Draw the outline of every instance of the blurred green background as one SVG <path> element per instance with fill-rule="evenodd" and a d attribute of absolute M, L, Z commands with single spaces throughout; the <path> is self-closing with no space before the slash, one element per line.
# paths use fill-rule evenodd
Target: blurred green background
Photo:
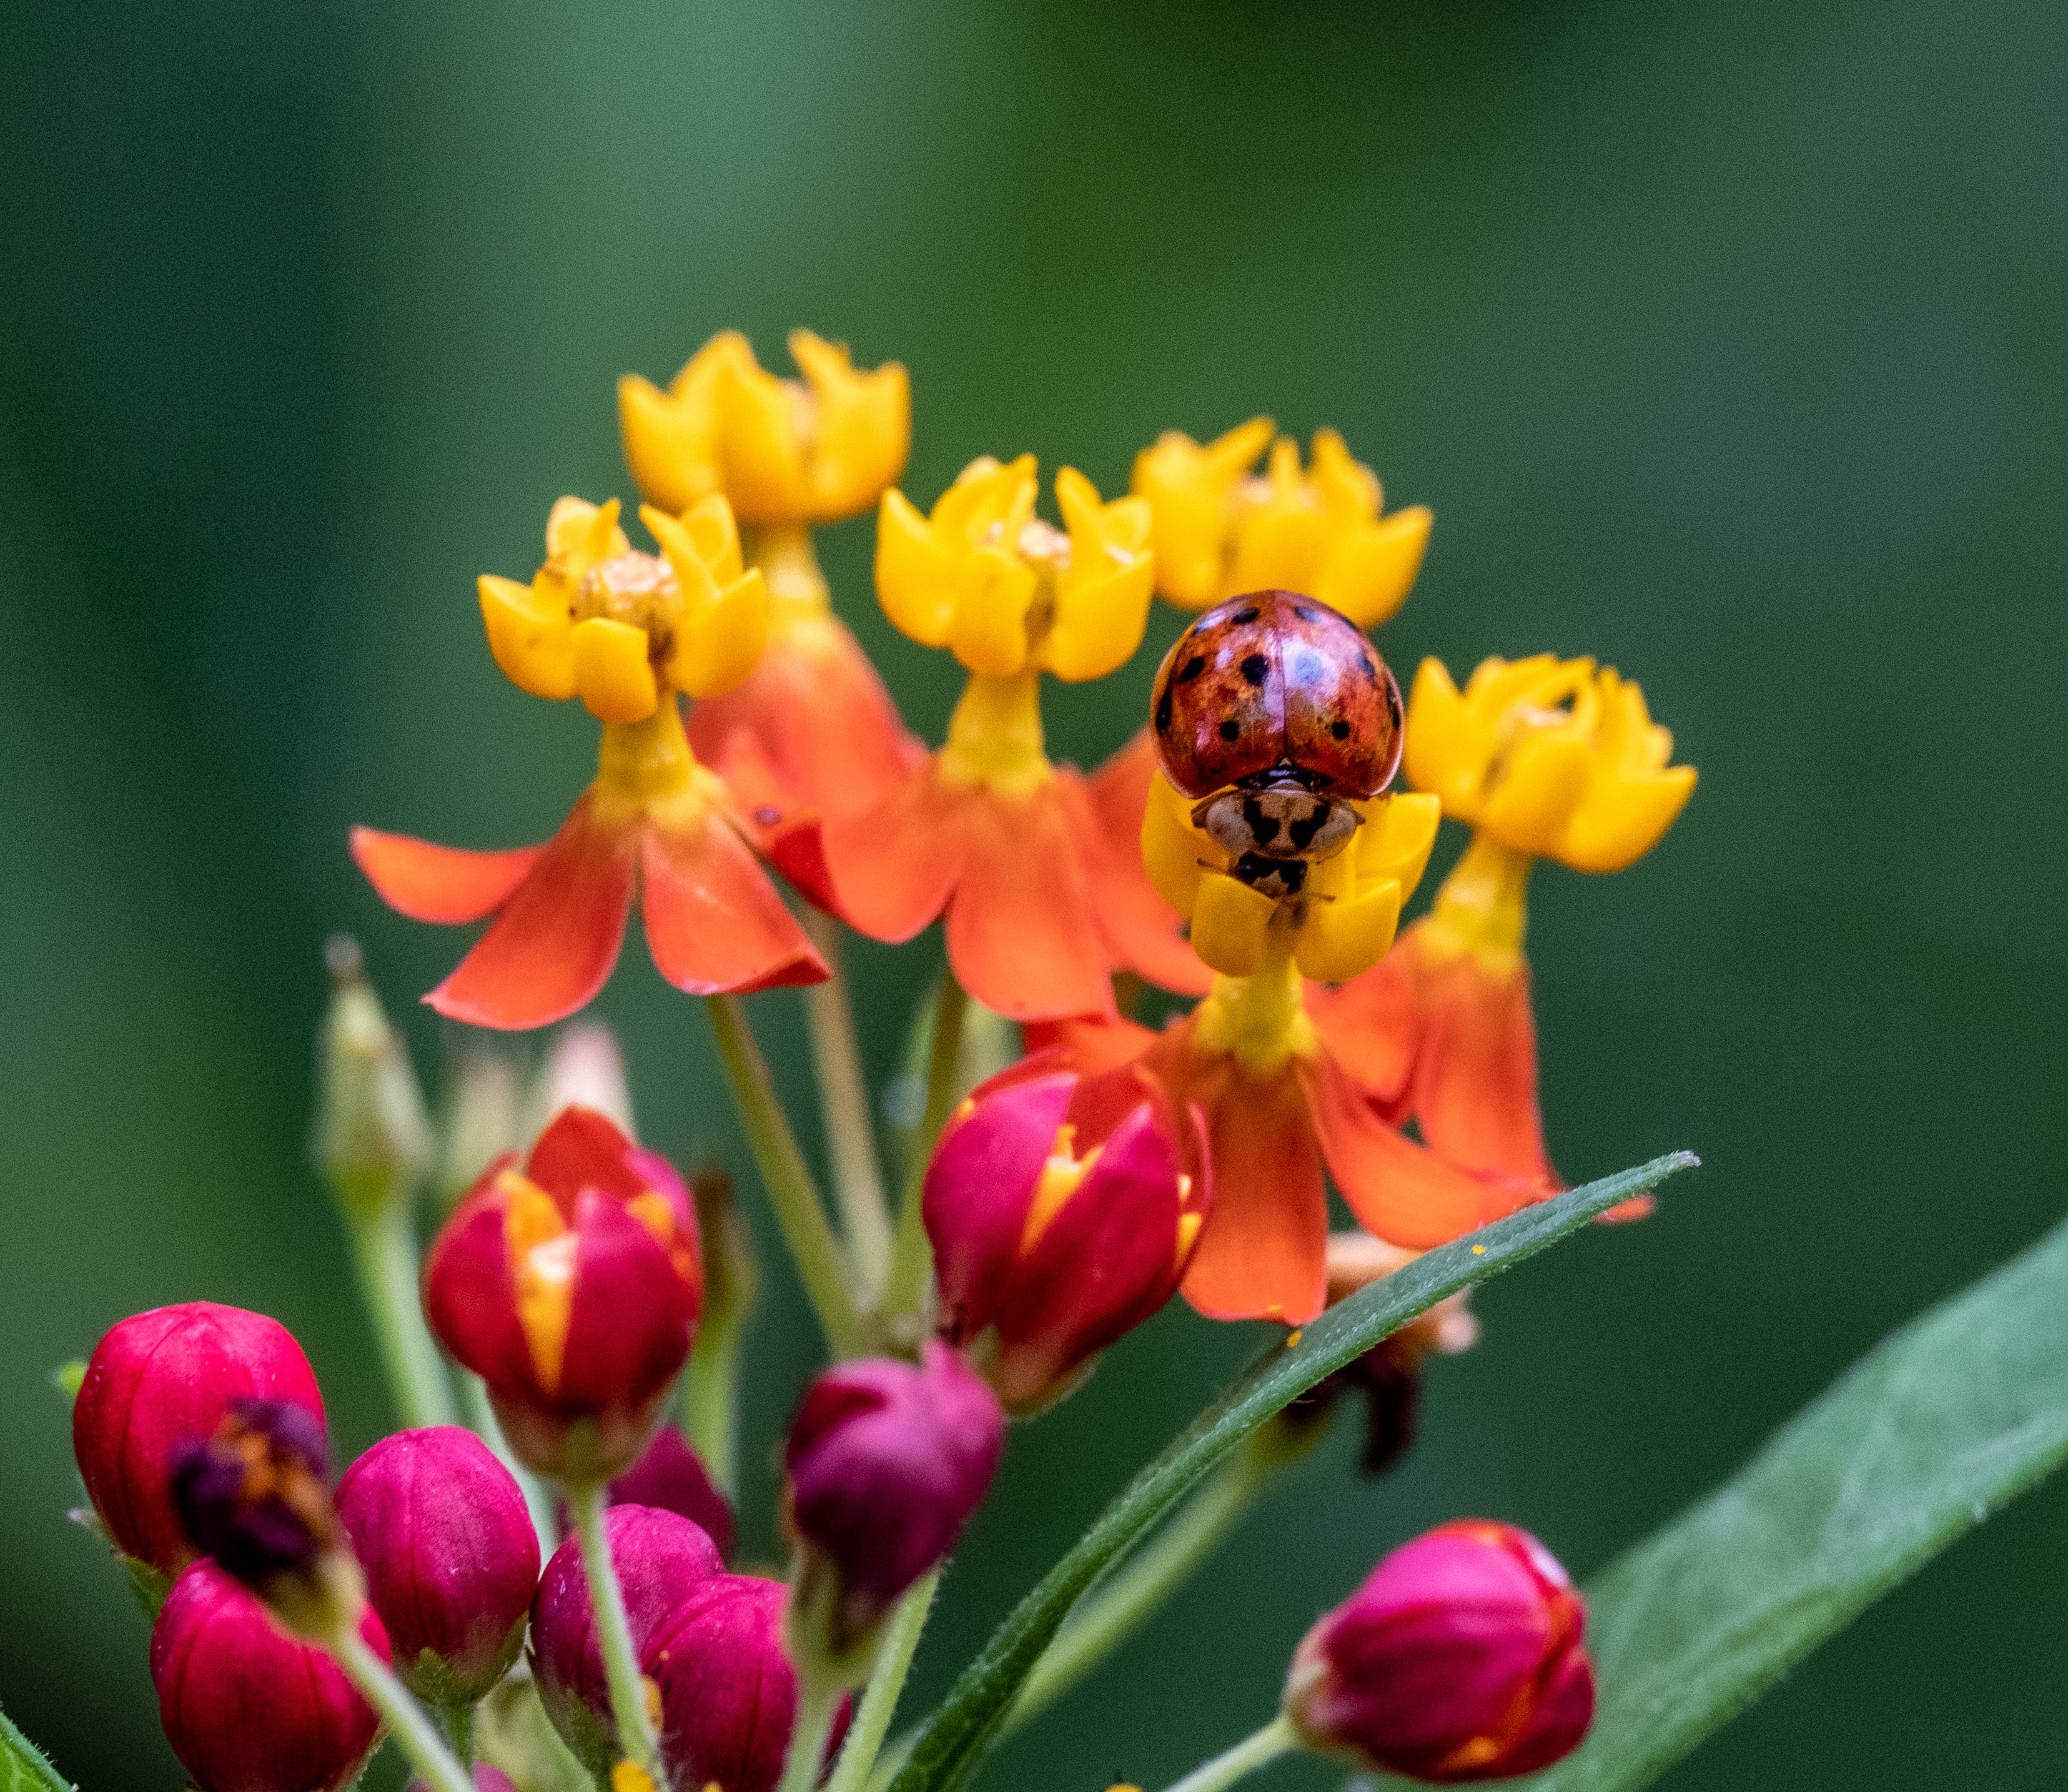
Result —
<path fill-rule="evenodd" d="M 612 382 L 629 369 L 663 378 L 715 328 L 742 325 L 769 358 L 800 321 L 913 369 L 917 437 L 906 488 L 926 503 L 973 454 L 1030 448 L 1114 490 L 1159 430 L 1338 424 L 1399 501 L 1436 508 L 1426 573 L 1381 645 L 1398 666 L 1548 649 L 1597 653 L 1639 678 L 1703 784 L 1664 846 L 1622 878 L 1540 877 L 1532 930 L 1553 1150 L 1575 1179 L 1684 1144 L 1706 1159 L 1647 1226 L 1593 1233 L 1486 1293 L 1481 1348 L 1434 1370 L 1423 1447 L 1382 1485 L 1352 1478 L 1350 1429 L 1107 1674 L 1015 1743 L 990 1783 L 1063 1789 L 1163 1782 L 1262 1720 L 1297 1636 L 1392 1542 L 1460 1511 L 1522 1521 L 1584 1574 L 1712 1485 L 1883 1331 L 2030 1240 L 2063 1208 L 2065 733 L 2068 15 L 2060 6 L 1457 1 L 1422 6 L 256 5 L 97 9 L 10 0 L 0 31 L 0 1113 L 5 1113 L 6 1294 L 0 1297 L 0 1701 L 88 1787 L 175 1786 L 149 1693 L 143 1625 L 116 1575 L 62 1514 L 78 1497 L 51 1368 L 133 1309 L 206 1296 L 277 1313 L 309 1347 L 348 1456 L 389 1423 L 335 1217 L 304 1159 L 324 935 L 349 927 L 430 1077 L 455 1042 L 413 1000 L 458 959 L 463 937 L 385 914 L 344 855 L 355 819 L 482 846 L 543 839 L 590 773 L 593 725 L 515 693 L 488 662 L 470 590 L 478 571 L 528 574 L 555 495 L 622 493 Z M 2068 1771 L 2068 1489 L 2050 1488 L 1964 1543 L 1670 1776 L 1672 1788 L 2057 1786 Z M 1114 1353 L 1081 1396 L 1024 1432 L 959 1562 L 918 1678 L 931 1693 L 1082 1522 L 1259 1341 L 1174 1309 Z M 698 1006 L 665 989 L 635 944 L 600 1006 L 626 1038 L 651 1140 L 744 1161 Z M 749 1539 L 770 1547 L 771 1451 L 812 1343 L 782 1269 L 751 1341 Z M 840 599 L 922 731 L 937 740 L 957 681 L 876 613 L 865 521 L 824 543 Z M 1123 674 L 1050 699 L 1052 745 L 1091 762 L 1134 726 L 1173 614 Z M 879 1084 L 938 946 L 856 955 Z M 754 1004 L 786 1086 L 809 1101 L 797 1000 Z"/>

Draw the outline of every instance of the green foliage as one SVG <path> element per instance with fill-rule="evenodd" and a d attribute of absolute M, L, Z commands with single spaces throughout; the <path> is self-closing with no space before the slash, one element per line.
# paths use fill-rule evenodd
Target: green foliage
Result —
<path fill-rule="evenodd" d="M 1727 1485 L 1624 1556 L 1590 1585 L 1590 1635 L 1600 1672 L 1601 1702 L 1591 1738 L 1570 1759 L 1525 1784 L 1537 1792 L 1622 1792 L 1648 1784 L 1881 1595 L 2068 1456 L 2068 1223 L 2009 1264 L 1895 1333 L 1785 1427 Z"/>
<path fill-rule="evenodd" d="M 0 1792 L 77 1792 L 74 1783 L 62 1778 L 43 1754 L 0 1711 Z"/>
<path fill-rule="evenodd" d="M 1210 1407 L 1127 1487 L 1078 1542 L 1008 1616 L 928 1721 L 893 1792 L 947 1792 L 963 1782 L 989 1745 L 1024 1680 L 1082 1594 L 1215 1464 L 1275 1413 L 1439 1300 L 1500 1272 L 1553 1243 L 1594 1216 L 1697 1161 L 1683 1152 L 1596 1182 L 1431 1252 L 1328 1311 L 1284 1347 L 1272 1350 Z"/>

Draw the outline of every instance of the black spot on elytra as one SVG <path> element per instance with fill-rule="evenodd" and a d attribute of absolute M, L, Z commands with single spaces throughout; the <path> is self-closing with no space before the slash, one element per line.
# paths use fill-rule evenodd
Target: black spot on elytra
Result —
<path fill-rule="evenodd" d="M 1248 606 L 1236 613 L 1230 620 L 1233 625 L 1241 625 L 1252 623 L 1258 620 L 1260 613 L 1256 606 Z"/>
<path fill-rule="evenodd" d="M 1233 719 L 1224 720 L 1219 724 L 1219 733 L 1223 740 L 1231 742 L 1238 739 L 1240 733 L 1240 725 Z"/>
<path fill-rule="evenodd" d="M 1173 718 L 1173 696 L 1167 685 L 1157 703 L 1154 716 L 1155 730 L 1159 735 L 1168 732 L 1172 724 Z"/>
<path fill-rule="evenodd" d="M 1259 803 L 1253 799 L 1245 800 L 1243 807 L 1243 814 L 1245 825 L 1252 839 L 1260 846 L 1267 844 L 1276 837 L 1279 826 L 1278 820 L 1265 813 Z"/>
<path fill-rule="evenodd" d="M 1246 657 L 1241 662 L 1240 671 L 1245 680 L 1252 686 L 1261 686 L 1268 674 L 1269 663 L 1266 655 L 1256 652 Z"/>
<path fill-rule="evenodd" d="M 1176 682 L 1187 683 L 1199 677 L 1205 668 L 1206 662 L 1203 656 L 1195 654 L 1187 661 L 1178 673 Z"/>
<path fill-rule="evenodd" d="M 1311 605 L 1297 605 L 1294 608 L 1294 613 L 1298 619 L 1306 623 L 1313 623 L 1321 620 L 1319 612 Z"/>
<path fill-rule="evenodd" d="M 1377 666 L 1369 653 L 1360 652 L 1359 661 L 1362 670 L 1368 678 L 1377 678 Z"/>
<path fill-rule="evenodd" d="M 1350 732 L 1350 725 L 1346 720 L 1339 719 L 1332 723 L 1330 731 L 1333 737 L 1339 741 L 1347 739 Z"/>

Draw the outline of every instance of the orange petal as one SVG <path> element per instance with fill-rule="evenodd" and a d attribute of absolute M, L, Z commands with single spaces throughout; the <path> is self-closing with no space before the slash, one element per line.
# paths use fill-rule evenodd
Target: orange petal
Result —
<path fill-rule="evenodd" d="M 648 943 L 657 969 L 670 983 L 692 994 L 731 993 L 825 980 L 827 970 L 747 845 L 714 809 L 706 809 L 698 822 L 678 830 L 649 822 L 644 831 L 642 909 Z"/>
<path fill-rule="evenodd" d="M 778 625 L 759 664 L 744 683 L 725 694 L 698 701 L 690 713 L 689 731 L 692 747 L 704 763 L 723 768 L 736 739 L 744 736 L 755 744 L 783 787 L 779 806 L 842 814 L 867 808 L 893 789 L 926 758 L 924 747 L 907 731 L 883 682 L 845 625 L 832 616 L 820 616 Z"/>
<path fill-rule="evenodd" d="M 1143 866 L 1141 843 L 1142 823 L 1156 761 L 1149 732 L 1145 727 L 1089 780 L 1071 767 L 1060 768 L 1058 782 L 1073 810 L 1073 825 L 1081 844 L 1100 927 L 1111 959 L 1158 986 L 1180 994 L 1203 995 L 1211 986 L 1214 973 L 1195 954 L 1186 935 L 1186 919 L 1158 892 Z"/>
<path fill-rule="evenodd" d="M 963 813 L 967 856 L 947 910 L 946 951 L 956 977 L 972 996 L 1006 1018 L 1021 1020 L 1113 1013 L 1109 966 L 1066 802 L 1053 780 L 1030 796 L 1016 800 L 989 790 L 976 792 Z"/>
<path fill-rule="evenodd" d="M 546 849 L 531 847 L 496 852 L 480 852 L 442 846 L 412 837 L 383 833 L 362 826 L 352 829 L 348 845 L 352 858 L 384 900 L 403 915 L 429 922 L 458 923 L 476 920 L 498 907 L 523 879 Z"/>
<path fill-rule="evenodd" d="M 1539 1108 L 1537 1053 L 1528 963 L 1518 954 L 1496 961 L 1492 955 L 1468 951 L 1423 965 L 1419 1004 L 1424 1025 L 1410 1096 L 1422 1138 L 1438 1156 L 1483 1176 L 1529 1180 L 1547 1193 L 1561 1186 L 1545 1146 Z"/>
<path fill-rule="evenodd" d="M 1422 1031 L 1419 1002 L 1419 922 L 1405 931 L 1379 963 L 1336 990 L 1309 989 L 1307 1010 L 1337 1063 L 1366 1097 L 1379 1105 L 1390 1121 L 1402 1119 Z"/>
<path fill-rule="evenodd" d="M 474 1025 L 507 1029 L 530 1028 L 556 1022 L 580 1009 L 601 989 L 617 960 L 632 899 L 637 832 L 631 824 L 598 821 L 593 792 L 585 793 L 538 861 L 502 906 L 495 922 L 454 971 L 424 1000 L 442 1014 Z"/>
<path fill-rule="evenodd" d="M 930 757 L 889 793 L 866 809 L 825 821 L 821 841 L 832 890 L 841 912 L 857 930 L 880 940 L 900 943 L 914 936 L 942 912 L 962 874 L 968 851 L 963 813 L 975 799 L 974 792 L 944 787 Z"/>
<path fill-rule="evenodd" d="M 1291 1066 L 1264 1078 L 1245 1073 L 1230 1058 L 1194 1061 L 1185 1041 L 1190 1024 L 1180 1022 L 1148 1054 L 1176 1101 L 1196 1104 L 1207 1114 L 1214 1199 L 1180 1289 L 1195 1310 L 1217 1319 L 1265 1318 L 1297 1326 L 1315 1317 L 1325 1305 L 1327 1210 L 1321 1163 L 1303 1090 Z"/>
<path fill-rule="evenodd" d="M 1023 1027 L 1023 1042 L 1028 1058 L 1048 1052 L 1058 1053 L 1080 1074 L 1089 1078 L 1133 1061 L 1155 1043 L 1159 1036 L 1154 1030 L 1131 1020 L 1118 1018 L 1100 1020 L 1073 1018 L 1060 1020 L 1030 1023 Z"/>
<path fill-rule="evenodd" d="M 727 736 L 718 757 L 706 760 L 731 791 L 734 800 L 730 817 L 759 855 L 775 865 L 792 887 L 812 905 L 834 915 L 839 913 L 824 859 L 820 812 L 804 804 L 774 767 L 755 736 L 737 730 Z"/>
<path fill-rule="evenodd" d="M 1533 1197 L 1529 1184 L 1484 1181 L 1449 1164 L 1386 1124 L 1361 1096 L 1343 1069 L 1325 1053 L 1301 1070 L 1324 1156 L 1337 1187 L 1360 1223 L 1388 1243 L 1411 1249 L 1424 1249 L 1450 1240 L 1524 1204 Z"/>

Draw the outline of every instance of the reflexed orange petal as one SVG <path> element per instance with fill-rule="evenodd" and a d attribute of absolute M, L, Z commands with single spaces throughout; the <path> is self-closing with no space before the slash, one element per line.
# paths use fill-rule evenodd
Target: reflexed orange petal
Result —
<path fill-rule="evenodd" d="M 1386 1124 L 1359 1094 L 1349 1077 L 1325 1052 L 1305 1067 L 1302 1076 L 1324 1156 L 1337 1185 L 1360 1224 L 1387 1242 L 1414 1250 L 1443 1244 L 1527 1203 L 1533 1195 L 1529 1184 L 1483 1180 L 1451 1165 Z"/>
<path fill-rule="evenodd" d="M 441 1014 L 473 1024 L 507 1030 L 550 1024 L 580 1009 L 599 992 L 616 963 L 632 900 L 637 832 L 633 825 L 598 821 L 592 793 L 585 793 L 558 833 L 501 907 L 495 922 L 458 967 L 425 1000 Z"/>
<path fill-rule="evenodd" d="M 889 793 L 925 759 L 925 748 L 906 730 L 883 682 L 843 622 L 824 615 L 779 625 L 759 662 L 744 683 L 727 694 L 698 702 L 689 715 L 689 738 L 698 756 L 731 779 L 728 762 L 736 740 L 751 739 L 780 783 L 780 807 L 840 815 L 866 808 Z"/>
<path fill-rule="evenodd" d="M 1061 1020 L 1028 1023 L 1023 1028 L 1023 1041 L 1028 1058 L 1054 1051 L 1084 1077 L 1095 1077 L 1141 1057 L 1160 1037 L 1154 1030 L 1129 1020 L 1073 1018 Z"/>
<path fill-rule="evenodd" d="M 827 913 L 839 914 L 824 858 L 820 811 L 802 804 L 786 784 L 755 736 L 738 730 L 727 738 L 721 758 L 709 762 L 734 795 L 733 818 L 758 853 L 771 862 L 805 899 Z"/>
<path fill-rule="evenodd" d="M 1411 1076 L 1421 1035 L 1421 1018 L 1418 1002 L 1418 923 L 1406 930 L 1378 964 L 1336 990 L 1309 988 L 1305 1002 L 1308 1012 L 1339 1065 L 1368 1098 L 1380 1105 L 1388 1118 L 1397 1122 L 1405 1116 Z"/>
<path fill-rule="evenodd" d="M 1053 780 L 1028 798 L 1014 800 L 992 791 L 979 792 L 962 812 L 967 857 L 947 910 L 946 947 L 957 979 L 973 997 L 1010 1020 L 1037 1020 L 1113 1012 L 1109 965 L 1066 801 Z"/>
<path fill-rule="evenodd" d="M 1180 1290 L 1194 1309 L 1214 1319 L 1266 1318 L 1297 1326 L 1317 1316 L 1325 1305 L 1327 1209 L 1321 1163 L 1305 1094 L 1292 1064 L 1266 1077 L 1251 1075 L 1227 1057 L 1195 1058 L 1187 1048 L 1188 1023 L 1179 1023 L 1152 1047 L 1148 1059 L 1178 1102 L 1195 1104 L 1207 1116 L 1214 1199 Z"/>
<path fill-rule="evenodd" d="M 825 980 L 827 970 L 747 845 L 715 810 L 705 809 L 698 823 L 677 831 L 649 821 L 644 828 L 642 909 L 648 943 L 656 965 L 667 981 L 692 994 L 730 993 Z"/>
<path fill-rule="evenodd" d="M 1141 841 L 1142 822 L 1155 763 L 1150 734 L 1146 727 L 1089 780 L 1070 767 L 1059 768 L 1058 781 L 1071 810 L 1110 960 L 1163 988 L 1181 994 L 1203 995 L 1211 988 L 1214 974 L 1195 953 L 1186 935 L 1186 919 L 1157 892 L 1142 865 Z"/>
<path fill-rule="evenodd" d="M 896 943 L 911 939 L 942 912 L 962 874 L 968 851 L 963 813 L 975 799 L 974 792 L 944 787 L 931 758 L 869 808 L 824 821 L 820 837 L 837 910 L 857 930 L 878 939 Z"/>
<path fill-rule="evenodd" d="M 414 837 L 355 826 L 348 837 L 351 856 L 383 899 L 403 915 L 429 922 L 458 923 L 478 920 L 499 906 L 523 880 L 546 849 L 535 846 L 497 852 L 479 852 L 442 846 Z"/>
<path fill-rule="evenodd" d="M 1421 1135 L 1432 1151 L 1449 1161 L 1483 1175 L 1529 1179 L 1551 1190 L 1561 1185 L 1546 1151 L 1539 1113 L 1537 1053 L 1528 963 L 1520 955 L 1496 964 L 1486 955 L 1468 951 L 1423 967 L 1420 1002 L 1424 1031 L 1415 1071 L 1412 1102 Z"/>

